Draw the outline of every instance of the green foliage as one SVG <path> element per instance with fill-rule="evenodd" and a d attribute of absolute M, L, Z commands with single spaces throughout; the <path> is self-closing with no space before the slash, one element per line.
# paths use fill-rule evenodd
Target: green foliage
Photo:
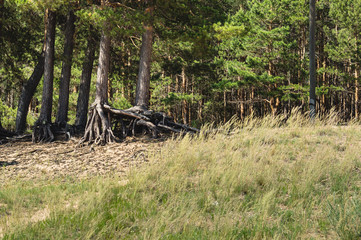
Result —
<path fill-rule="evenodd" d="M 9 107 L 0 100 L 0 114 L 1 122 L 2 126 L 6 129 L 13 130 L 15 129 L 16 111 L 17 110 L 10 107 Z"/>
<path fill-rule="evenodd" d="M 126 109 L 132 107 L 132 105 L 126 98 L 122 96 L 118 93 L 117 93 L 113 96 L 112 105 L 114 107 L 120 109 Z"/>
<path fill-rule="evenodd" d="M 302 106 L 303 112 L 308 110 L 308 59 L 308 2 L 296 0 L 228 0 L 156 1 L 152 19 L 144 12 L 146 7 L 143 1 L 112 1 L 102 6 L 99 1 L 91 1 L 5 0 L 1 13 L 2 19 L 0 33 L 0 91 L 1 99 L 7 106 L 16 107 L 21 88 L 31 74 L 42 48 L 44 33 L 44 12 L 47 7 L 57 12 L 57 27 L 53 116 L 57 110 L 58 81 L 60 77 L 64 39 L 63 33 L 66 13 L 69 9 L 73 9 L 77 17 L 76 24 L 75 45 L 72 70 L 69 116 L 69 122 L 74 122 L 78 87 L 88 37 L 93 35 L 96 40 L 104 29 L 112 36 L 110 76 L 111 82 L 109 103 L 120 108 L 128 108 L 134 101 L 134 95 L 139 65 L 139 54 L 145 21 L 152 21 L 154 28 L 151 79 L 151 104 L 150 108 L 168 112 L 177 118 L 187 115 L 187 122 L 225 121 L 235 115 L 243 118 L 249 115 L 263 116 L 271 111 L 276 114 L 285 111 L 289 113 L 293 107 Z M 319 0 L 317 4 L 318 27 L 317 44 L 318 67 L 317 76 L 317 96 L 322 98 L 316 107 L 327 113 L 334 105 L 343 113 L 346 120 L 356 116 L 355 106 L 361 107 L 355 101 L 356 84 L 361 81 L 355 77 L 361 75 L 360 40 L 360 1 L 335 1 Z M 34 115 L 41 101 L 41 84 L 34 98 L 34 106 L 30 114 Z M 92 85 L 91 98 L 94 97 L 96 86 Z M 92 74 L 96 74 L 96 62 Z"/>

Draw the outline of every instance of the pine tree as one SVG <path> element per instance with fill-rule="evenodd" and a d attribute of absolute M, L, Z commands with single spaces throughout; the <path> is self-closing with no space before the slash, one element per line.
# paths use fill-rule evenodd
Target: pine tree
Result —
<path fill-rule="evenodd" d="M 69 93 L 69 88 L 71 75 L 72 57 L 74 44 L 75 22 L 75 16 L 73 11 L 69 9 L 66 19 L 66 27 L 64 32 L 65 38 L 62 71 L 60 81 L 59 94 L 58 109 L 57 114 L 56 121 L 58 125 L 64 127 L 68 120 Z"/>
<path fill-rule="evenodd" d="M 54 57 L 55 35 L 56 13 L 49 9 L 46 9 L 46 17 L 47 21 L 46 26 L 46 32 L 44 64 L 44 79 L 42 99 L 42 103 L 40 112 L 40 116 L 35 124 L 33 132 L 33 142 L 51 141 L 54 139 L 54 135 L 51 129 L 51 123 L 53 95 L 53 89 L 54 67 Z"/>

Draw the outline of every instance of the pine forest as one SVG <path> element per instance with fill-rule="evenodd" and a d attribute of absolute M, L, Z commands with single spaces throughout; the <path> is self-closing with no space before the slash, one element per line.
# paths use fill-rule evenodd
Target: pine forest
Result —
<path fill-rule="evenodd" d="M 302 0 L 217 0 L 167 1 L 163 0 L 125 1 L 91 1 L 1 0 L 0 49 L 0 112 L 2 128 L 18 132 L 31 131 L 36 122 L 65 123 L 85 127 L 88 108 L 96 99 L 98 66 L 103 60 L 107 70 L 101 81 L 105 82 L 101 99 L 115 109 L 126 109 L 138 105 L 143 105 L 152 110 L 165 113 L 177 122 L 196 127 L 208 122 L 225 122 L 234 116 L 243 119 L 249 115 L 258 116 L 289 114 L 295 106 L 305 112 L 309 110 L 309 2 Z M 318 0 L 316 6 L 316 107 L 318 115 L 326 114 L 332 109 L 339 113 L 343 122 L 359 117 L 360 34 L 359 27 L 361 2 L 356 0 L 344 1 Z M 106 49 L 99 47 L 106 35 Z M 142 90 L 142 81 L 146 84 Z M 140 92 L 144 99 L 138 97 Z M 141 84 L 137 92 L 137 84 Z"/>

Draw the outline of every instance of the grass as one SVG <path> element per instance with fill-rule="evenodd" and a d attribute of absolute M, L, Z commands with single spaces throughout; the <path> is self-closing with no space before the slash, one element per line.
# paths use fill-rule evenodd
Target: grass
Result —
<path fill-rule="evenodd" d="M 48 183 L 40 186 L 26 185 L 14 185 L 0 190 L 0 210 L 0 215 L 9 214 L 16 216 L 19 208 L 26 212 L 46 206 L 51 210 L 49 216 L 42 220 L 22 224 L 21 218 L 14 217 L 12 226 L 7 229 L 4 239 L 327 239 L 361 239 L 361 126 L 357 123 L 351 123 L 347 126 L 336 126 L 337 114 L 331 114 L 322 120 L 317 119 L 312 123 L 303 115 L 296 112 L 286 121 L 281 117 L 258 119 L 250 118 L 241 123 L 233 120 L 213 131 L 211 126 L 205 126 L 200 136 L 177 138 L 167 142 L 161 150 L 148 157 L 157 160 L 139 169 L 134 169 L 128 177 L 126 185 L 119 183 L 119 179 L 99 179 L 82 182 Z M 67 208 L 63 206 L 67 201 L 80 203 L 77 208 Z"/>
<path fill-rule="evenodd" d="M 65 179 L 47 180 L 41 179 L 34 181 L 27 181 L 21 180 L 2 183 L 0 190 L 0 239 L 4 232 L 11 232 L 31 226 L 51 217 L 56 213 L 65 211 L 70 214 L 87 207 L 90 202 L 101 198 L 101 195 L 111 186 L 107 184 L 113 184 L 114 180 L 108 180 L 104 178 L 96 178 L 89 180 L 78 181 L 77 179 L 69 178 Z"/>

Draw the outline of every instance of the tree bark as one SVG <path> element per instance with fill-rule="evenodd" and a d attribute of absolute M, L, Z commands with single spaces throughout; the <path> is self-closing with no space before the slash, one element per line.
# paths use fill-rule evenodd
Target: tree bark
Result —
<path fill-rule="evenodd" d="M 75 16 L 73 11 L 69 11 L 67 16 L 65 34 L 65 42 L 64 47 L 63 60 L 62 71 L 60 80 L 59 93 L 58 109 L 56 121 L 58 123 L 61 125 L 66 123 L 68 119 L 69 91 L 69 89 L 71 74 L 72 56 L 74 44 L 75 22 Z"/>
<path fill-rule="evenodd" d="M 96 97 L 94 102 L 91 107 L 91 111 L 88 118 L 87 124 L 84 135 L 79 144 L 86 142 L 99 144 L 104 145 L 104 144 L 113 142 L 115 138 L 111 129 L 110 120 L 110 116 L 104 110 L 104 105 L 107 104 L 108 72 L 109 72 L 110 48 L 111 39 L 107 32 L 103 30 L 100 42 L 99 61 L 97 72 L 96 91 Z"/>
<path fill-rule="evenodd" d="M 80 83 L 78 99 L 77 103 L 76 118 L 75 125 L 80 128 L 84 129 L 86 125 L 88 108 L 91 79 L 92 72 L 95 55 L 96 41 L 94 34 L 90 28 L 90 34 L 88 38 L 87 48 L 83 64 L 83 68 Z"/>
<path fill-rule="evenodd" d="M 136 93 L 135 106 L 143 106 L 148 108 L 149 104 L 150 73 L 151 63 L 152 48 L 153 32 L 153 27 L 151 19 L 148 23 L 144 24 L 145 31 L 142 36 L 142 44 L 140 54 L 140 58 L 138 78 L 136 88 Z M 145 10 L 146 14 L 152 17 L 154 8 L 150 0 L 145 1 L 149 7 Z"/>
<path fill-rule="evenodd" d="M 46 45 L 45 49 L 44 72 L 44 80 L 42 98 L 42 105 L 39 118 L 41 121 L 45 121 L 49 123 L 51 122 L 52 104 L 53 88 L 54 66 L 54 58 L 55 36 L 55 32 L 56 16 L 55 12 L 48 10 L 47 22 Z"/>
<path fill-rule="evenodd" d="M 359 115 L 358 109 L 358 105 L 359 99 L 358 94 L 359 90 L 358 85 L 358 67 L 356 63 L 355 74 L 355 100 L 354 104 L 355 112 L 355 118 L 358 119 Z"/>
<path fill-rule="evenodd" d="M 226 123 L 227 119 L 227 110 L 226 112 L 227 104 L 227 97 L 226 90 L 224 90 L 223 93 L 223 123 Z"/>
<path fill-rule="evenodd" d="M 310 118 L 314 120 L 316 113 L 316 95 L 315 91 L 316 85 L 316 71 L 315 52 L 315 48 L 316 42 L 315 38 L 316 24 L 316 7 L 315 0 L 310 0 L 310 4 L 309 25 L 310 34 L 309 51 L 309 55 L 310 62 L 309 60 L 310 78 L 310 98 L 309 102 L 310 110 Z"/>
<path fill-rule="evenodd" d="M 97 70 L 96 93 L 95 103 L 99 103 L 102 104 L 107 103 L 108 84 L 108 80 L 110 51 L 110 46 L 111 40 L 109 35 L 104 31 L 103 30 L 100 42 L 99 61 L 98 67 Z"/>
<path fill-rule="evenodd" d="M 182 80 L 182 89 L 183 97 L 185 97 L 185 95 L 187 92 L 187 81 L 185 72 L 185 68 L 183 65 L 181 74 Z M 187 124 L 187 102 L 184 98 L 182 101 L 182 116 L 183 124 Z"/>
<path fill-rule="evenodd" d="M 44 72 L 44 51 L 43 51 L 40 56 L 37 64 L 31 76 L 23 87 L 19 101 L 17 112 L 16 121 L 16 134 L 23 134 L 26 128 L 26 120 L 31 100 L 42 77 Z"/>
<path fill-rule="evenodd" d="M 46 32 L 46 40 L 44 62 L 44 80 L 42 98 L 42 103 L 39 118 L 35 124 L 33 132 L 33 142 L 51 141 L 55 138 L 50 128 L 52 108 L 53 85 L 54 57 L 55 35 L 56 13 L 50 10 L 46 10 L 47 17 Z"/>
<path fill-rule="evenodd" d="M 29 109 L 29 106 L 31 103 L 32 98 L 41 79 L 44 73 L 44 66 L 45 56 L 46 44 L 48 24 L 48 11 L 46 10 L 44 18 L 44 34 L 43 49 L 36 66 L 31 76 L 25 85 L 23 85 L 22 92 L 19 101 L 16 119 L 16 134 L 23 134 L 26 128 L 26 120 Z"/>

